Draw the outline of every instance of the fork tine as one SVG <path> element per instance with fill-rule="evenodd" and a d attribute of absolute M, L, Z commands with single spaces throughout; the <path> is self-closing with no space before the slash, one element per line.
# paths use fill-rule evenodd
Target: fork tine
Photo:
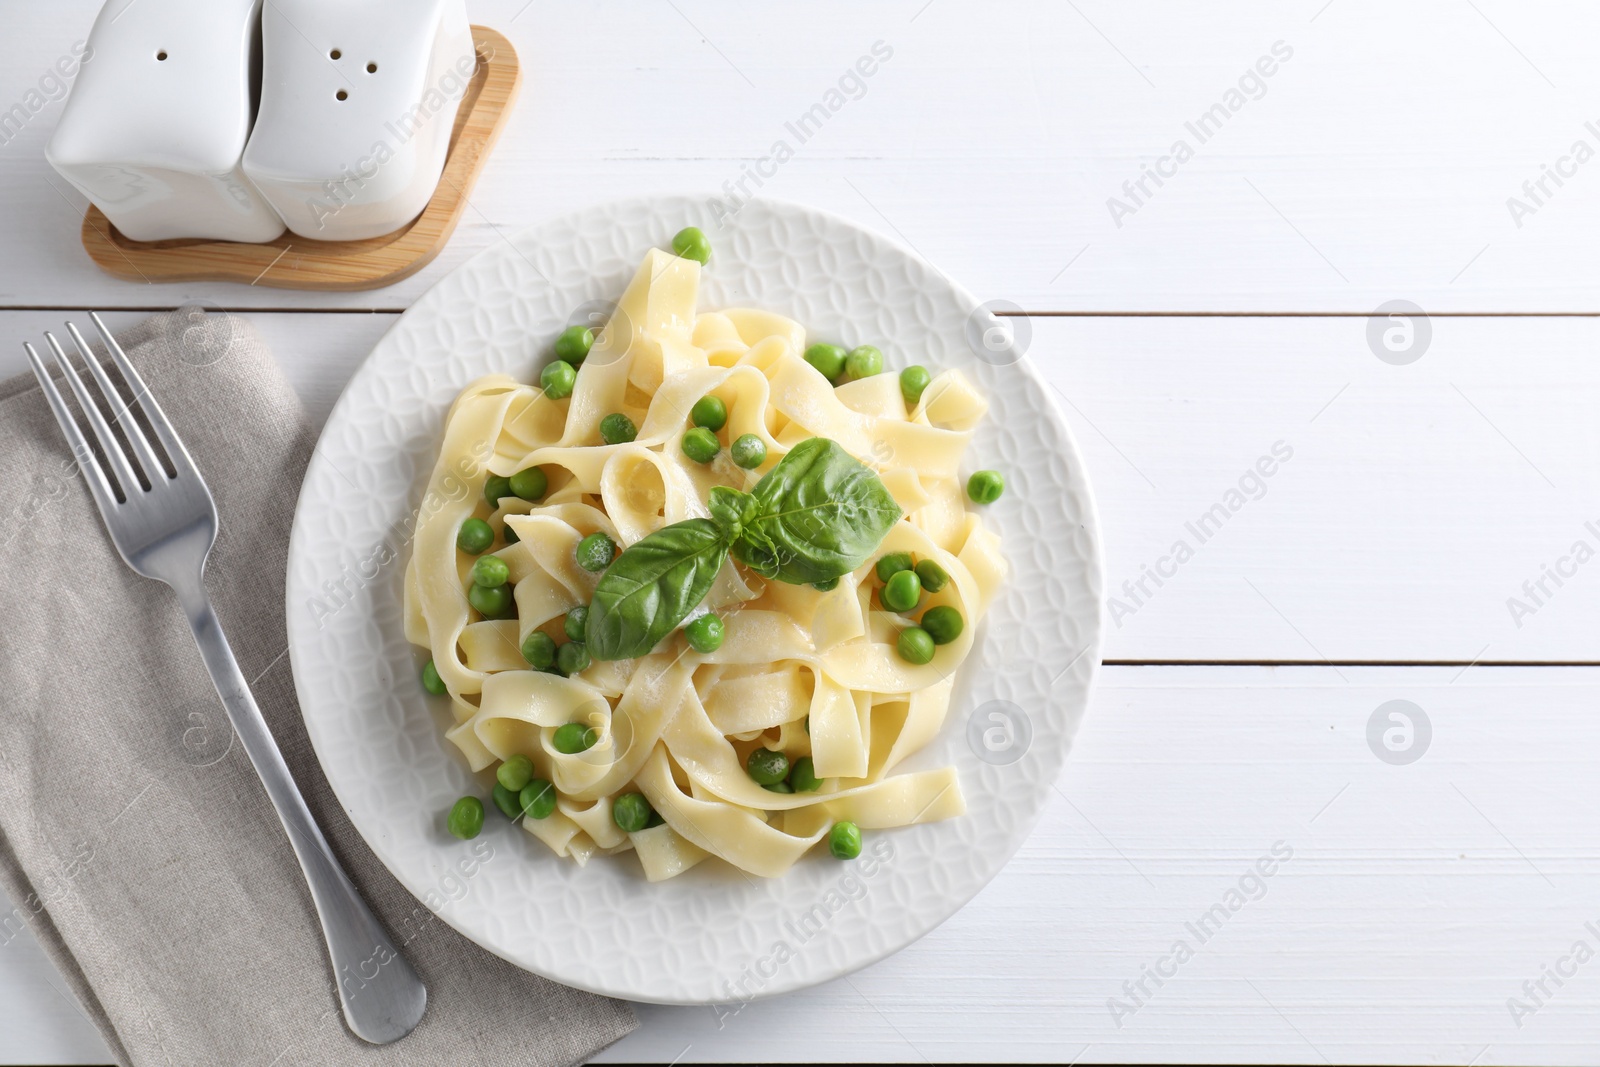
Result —
<path fill-rule="evenodd" d="M 158 476 L 165 477 L 165 469 L 132 413 L 133 400 L 125 398 L 112 382 L 99 361 L 94 355 L 91 347 L 73 322 L 65 323 L 79 353 L 87 364 L 108 404 L 117 409 L 113 414 L 113 421 L 120 425 L 135 451 L 148 480 L 154 484 Z"/>
<path fill-rule="evenodd" d="M 91 447 L 52 379 L 41 358 L 31 343 L 25 341 L 24 346 L 32 369 L 52 411 L 70 447 L 104 519 L 108 522 L 118 505 L 113 488 L 94 456 Z"/>
<path fill-rule="evenodd" d="M 89 312 L 90 317 L 122 375 L 134 392 L 135 402 L 139 404 L 172 463 L 176 478 L 200 477 L 198 469 L 153 394 L 97 312 Z"/>
<path fill-rule="evenodd" d="M 81 378 L 56 338 L 47 331 L 45 337 L 63 370 L 64 376 L 90 425 L 91 430 L 123 491 L 124 500 L 130 499 L 144 490 L 129 460 Z"/>

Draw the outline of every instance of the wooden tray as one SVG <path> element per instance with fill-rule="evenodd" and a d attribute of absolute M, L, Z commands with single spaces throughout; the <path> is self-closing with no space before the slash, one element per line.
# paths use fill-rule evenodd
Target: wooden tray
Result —
<path fill-rule="evenodd" d="M 367 290 L 393 284 L 421 270 L 442 251 L 468 204 L 468 196 L 505 123 L 521 80 L 519 61 L 509 39 L 493 29 L 472 26 L 478 60 L 477 69 L 458 110 L 444 170 L 436 192 L 421 214 L 402 229 L 378 238 L 341 242 L 321 242 L 287 232 L 272 242 L 254 243 L 186 239 L 149 242 L 132 241 L 119 234 L 100 210 L 91 204 L 82 223 L 82 244 L 96 264 L 115 277 L 141 282 L 227 281 L 289 289 L 337 291 Z"/>

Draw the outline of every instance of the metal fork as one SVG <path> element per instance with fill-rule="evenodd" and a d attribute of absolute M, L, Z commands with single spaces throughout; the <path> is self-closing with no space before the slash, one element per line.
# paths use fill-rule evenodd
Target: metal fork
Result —
<path fill-rule="evenodd" d="M 207 596 L 201 577 L 219 525 L 214 501 L 197 468 L 154 397 L 98 314 L 89 315 L 134 397 L 123 398 L 74 324 L 65 324 L 134 455 L 128 456 L 58 340 L 48 332 L 44 335 L 89 426 L 87 440 L 32 343 L 23 343 L 31 366 L 77 460 L 118 551 L 135 573 L 167 583 L 176 593 L 230 721 L 282 821 L 309 886 L 327 944 L 345 1019 L 353 1033 L 374 1045 L 392 1042 L 410 1033 L 424 1013 L 428 993 L 338 863 L 297 788 L 232 653 Z M 133 415 L 140 410 L 170 461 L 170 475 Z"/>

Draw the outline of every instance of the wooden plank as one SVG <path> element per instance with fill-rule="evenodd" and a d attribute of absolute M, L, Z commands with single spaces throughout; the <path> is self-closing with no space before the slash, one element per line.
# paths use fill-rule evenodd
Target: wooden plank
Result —
<path fill-rule="evenodd" d="M 1600 670 L 1585 668 L 1486 669 L 1461 676 L 1441 668 L 1265 668 L 1107 668 L 1068 768 L 1027 845 L 987 890 L 922 942 L 856 975 L 794 996 L 721 1008 L 641 1008 L 641 1031 L 603 1053 L 600 1062 L 932 1061 L 1348 1063 L 1585 1063 L 1593 1060 L 1593 960 L 1516 1025 L 1507 1006 L 1582 939 L 1598 950 L 1600 825 L 1569 814 L 1595 810 L 1600 794 L 1589 755 L 1600 742 Z M 1412 764 L 1386 764 L 1367 746 L 1368 721 L 1381 703 L 1412 700 L 1430 720 L 1432 741 Z M 28 1015 L 28 1003 L 0 995 L 0 1026 L 8 1059 L 37 1062 L 83 1032 Z M 1195 954 L 1117 1025 L 1107 1006 L 1184 938 Z M 1224 921 L 1212 920 L 1204 944 L 1187 927 L 1220 903 L 1278 842 L 1291 851 Z M 0 946 L 0 989 L 41 978 L 40 963 L 14 945 Z"/>
<path fill-rule="evenodd" d="M 1020 0 L 1000 13 L 976 0 L 818 5 L 812 17 L 782 20 L 730 0 L 690 0 L 674 5 L 531 5 L 519 0 L 479 0 L 473 19 L 508 34 L 528 71 L 525 98 L 444 255 L 416 277 L 379 293 L 297 297 L 194 282 L 170 288 L 240 306 L 403 307 L 451 266 L 522 226 L 601 199 L 671 190 L 718 190 L 738 181 L 786 137 L 795 151 L 758 192 L 815 204 L 899 237 L 979 294 L 1043 311 L 1334 310 L 1364 314 L 1388 299 L 1407 298 L 1433 311 L 1599 311 L 1600 164 L 1580 166 L 1517 226 L 1506 205 L 1582 140 L 1600 148 L 1590 129 L 1600 76 L 1587 53 L 1600 13 L 1576 0 L 1538 3 L 1350 0 L 1287 7 L 1262 0 L 1213 7 Z M 101 277 L 76 244 L 83 203 L 47 166 L 41 152 L 61 106 L 40 96 L 41 109 L 0 147 L 0 242 L 13 253 L 0 268 L 0 306 L 146 306 L 176 299 Z M 27 95 L 89 25 L 98 0 L 67 0 L 30 9 L 0 41 L 0 114 Z M 1184 126 L 1221 101 L 1280 39 L 1295 53 L 1193 156 L 1118 228 L 1106 204 L 1189 133 Z M 894 55 L 803 144 L 785 127 L 824 99 L 879 39 Z"/>
<path fill-rule="evenodd" d="M 1591 810 L 1600 797 L 1583 755 L 1595 742 L 1599 674 L 1589 669 L 1488 669 L 1454 681 L 1450 669 L 1354 669 L 1344 681 L 1325 668 L 1110 668 L 1105 671 L 1073 760 L 1027 845 L 988 889 L 923 941 L 853 977 L 784 999 L 712 1009 L 644 1008 L 642 1030 L 603 1053 L 598 1062 L 804 1060 L 1227 1063 L 1586 1063 L 1593 1058 L 1593 961 L 1516 1025 L 1506 1001 L 1533 1003 L 1523 987 L 1583 940 L 1600 952 L 1595 892 L 1600 886 L 1600 830 L 1556 813 Z M 1416 702 L 1432 718 L 1432 745 L 1409 766 L 1385 764 L 1366 745 L 1367 720 L 1380 704 L 1399 697 Z M 1123 987 L 1158 966 L 1177 974 L 1135 1001 Z M 1293 853 L 1266 878 L 1246 879 L 1275 845 Z M 1190 927 L 1215 906 L 1233 904 L 1240 906 L 1197 936 Z M 1192 945 L 1192 959 L 1163 963 L 1179 939 Z M 1114 1020 L 1106 1002 L 1114 997 L 1136 1009 Z"/>
<path fill-rule="evenodd" d="M 1385 364 L 1367 345 L 1368 320 L 1359 318 L 1036 318 L 1030 355 L 1065 395 L 1063 406 L 1088 463 L 1102 518 L 1109 596 L 1104 656 L 1112 660 L 1393 661 L 1600 661 L 1600 562 L 1578 562 L 1600 551 L 1600 440 L 1593 414 L 1600 399 L 1600 325 L 1591 319 L 1435 318 L 1426 354 L 1407 366 Z M 1145 568 L 1173 572 L 1159 586 Z M 1259 478 L 1257 463 L 1276 472 Z"/>
<path fill-rule="evenodd" d="M 85 1017 L 72 991 L 36 942 L 30 927 L 23 926 L 18 934 L 15 920 L 0 936 L 0 1019 L 0 1028 L 7 1037 L 0 1051 L 0 1062 L 10 1065 L 109 1064 L 114 1060 L 93 1024 Z M 0 916 L 12 916 L 14 904 L 0 892 Z"/>

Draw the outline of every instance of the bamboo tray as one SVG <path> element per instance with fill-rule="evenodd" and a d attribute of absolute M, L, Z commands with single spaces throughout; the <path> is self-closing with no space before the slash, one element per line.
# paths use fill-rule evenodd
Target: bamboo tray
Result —
<path fill-rule="evenodd" d="M 503 34 L 482 26 L 471 27 L 479 63 L 458 110 L 442 175 L 434 196 L 418 217 L 396 232 L 381 237 L 345 242 L 321 242 L 286 232 L 272 242 L 254 243 L 186 239 L 149 242 L 132 241 L 121 235 L 95 205 L 87 209 L 81 232 L 83 246 L 97 265 L 116 277 L 141 282 L 225 281 L 287 289 L 345 291 L 376 289 L 399 281 L 421 270 L 440 253 L 469 204 L 468 196 L 506 122 L 522 76 L 514 48 Z"/>

